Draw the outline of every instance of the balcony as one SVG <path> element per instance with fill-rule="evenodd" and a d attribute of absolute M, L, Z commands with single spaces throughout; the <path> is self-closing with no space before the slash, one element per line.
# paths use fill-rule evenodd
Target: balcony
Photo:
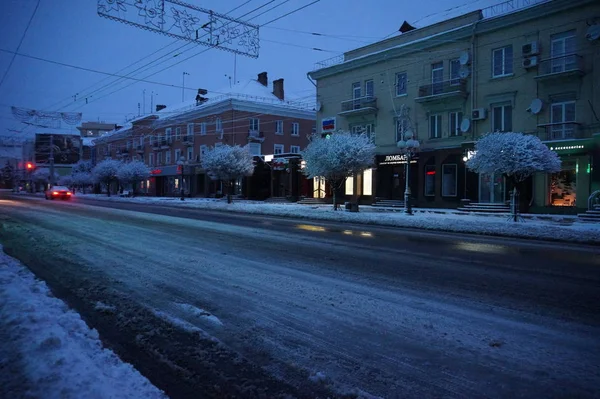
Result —
<path fill-rule="evenodd" d="M 419 103 L 436 102 L 448 99 L 461 99 L 467 97 L 468 94 L 466 90 L 466 81 L 461 79 L 459 80 L 454 79 L 430 84 L 419 87 L 418 97 L 414 101 Z"/>
<path fill-rule="evenodd" d="M 542 128 L 545 129 L 545 133 L 542 137 L 542 140 L 547 141 L 578 139 L 584 138 L 582 133 L 581 125 L 576 122 L 567 122 L 565 123 L 551 123 L 538 125 L 538 128 Z"/>
<path fill-rule="evenodd" d="M 535 78 L 538 80 L 548 80 L 557 78 L 576 77 L 584 75 L 584 61 L 582 56 L 575 54 L 556 57 L 541 61 L 539 65 L 538 74 Z"/>
<path fill-rule="evenodd" d="M 139 153 L 144 153 L 144 146 L 142 145 L 137 145 L 136 148 L 136 152 Z"/>
<path fill-rule="evenodd" d="M 251 128 L 248 133 L 248 141 L 259 142 L 263 142 L 265 138 L 264 135 L 264 133 L 257 130 L 252 130 Z"/>
<path fill-rule="evenodd" d="M 194 141 L 194 137 L 190 135 L 185 135 L 183 136 L 182 137 L 182 143 L 183 141 L 184 145 L 189 145 L 187 146 L 193 145 Z"/>
<path fill-rule="evenodd" d="M 163 149 L 168 149 L 170 147 L 171 141 L 166 139 L 161 139 L 160 142 L 160 148 Z"/>
<path fill-rule="evenodd" d="M 344 101 L 341 104 L 341 112 L 339 112 L 339 116 L 353 116 L 371 114 L 377 112 L 377 98 L 373 96 L 367 96 Z"/>

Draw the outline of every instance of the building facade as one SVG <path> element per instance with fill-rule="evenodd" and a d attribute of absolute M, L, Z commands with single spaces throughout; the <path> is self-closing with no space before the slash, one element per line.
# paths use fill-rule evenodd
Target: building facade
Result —
<path fill-rule="evenodd" d="M 349 184 L 347 193 L 362 194 L 364 202 L 374 202 L 377 198 L 402 200 L 405 191 L 406 160 L 395 146 L 404 131 L 411 130 L 416 134 L 421 146 L 409 169 L 409 182 L 416 206 L 457 208 L 463 199 L 483 203 L 506 203 L 511 188 L 504 177 L 472 173 L 465 166 L 465 161 L 472 153 L 475 141 L 484 133 L 513 131 L 536 135 L 561 156 L 563 171 L 550 175 L 537 175 L 522 188 L 522 205 L 533 211 L 577 212 L 584 208 L 591 192 L 600 189 L 600 93 L 597 83 L 600 77 L 600 40 L 594 34 L 600 21 L 600 4 L 592 0 L 552 0 L 506 14 L 489 17 L 481 9 L 434 25 L 408 31 L 398 36 L 345 53 L 343 58 L 322 63 L 308 75 L 316 80 L 320 109 L 317 115 L 317 125 L 322 132 L 339 129 L 372 133 L 377 149 L 376 166 Z"/>
<path fill-rule="evenodd" d="M 269 179 L 273 178 L 270 166 L 263 161 L 265 157 L 286 154 L 298 154 L 308 143 L 315 126 L 314 105 L 286 100 L 282 79 L 274 81 L 271 89 L 268 82 L 267 72 L 262 72 L 258 77 L 222 93 L 208 93 L 200 89 L 196 100 L 173 107 L 158 106 L 155 113 L 132 120 L 124 126 L 94 140 L 97 162 L 109 158 L 127 161 L 134 159 L 143 160 L 151 169 L 151 178 L 142 185 L 142 189 L 150 195 L 162 196 L 179 195 L 182 187 L 188 195 L 209 196 L 223 194 L 222 184 L 211 180 L 200 165 L 205 151 L 212 147 L 222 145 L 235 145 L 246 146 L 257 159 L 257 170 L 254 177 L 237 181 L 236 192 L 247 197 L 261 199 L 278 194 L 272 191 Z"/>

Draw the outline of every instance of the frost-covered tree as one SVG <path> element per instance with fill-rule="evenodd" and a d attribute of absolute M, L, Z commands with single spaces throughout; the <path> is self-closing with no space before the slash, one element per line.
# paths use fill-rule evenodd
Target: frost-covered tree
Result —
<path fill-rule="evenodd" d="M 112 182 L 117 181 L 117 173 L 121 166 L 123 162 L 117 160 L 107 159 L 97 164 L 92 170 L 92 175 L 95 181 L 101 184 L 106 184 L 107 188 L 107 194 L 110 198 L 110 187 Z"/>
<path fill-rule="evenodd" d="M 45 185 L 50 183 L 50 172 L 48 168 L 39 168 L 32 172 L 30 177 L 32 181 L 39 184 L 40 183 Z M 56 182 L 60 177 L 55 171 L 53 181 Z"/>
<path fill-rule="evenodd" d="M 477 173 L 502 174 L 514 184 L 514 194 L 518 192 L 517 186 L 531 176 L 537 173 L 553 173 L 561 170 L 561 162 L 557 154 L 546 146 L 538 137 L 515 132 L 490 133 L 482 137 L 476 142 L 474 155 L 466 163 L 467 167 Z M 517 215 L 513 211 L 515 222 Z"/>
<path fill-rule="evenodd" d="M 61 176 L 58 180 L 58 185 L 70 187 L 73 183 L 73 180 L 71 175 L 64 175 L 66 176 Z"/>
<path fill-rule="evenodd" d="M 143 162 L 135 160 L 131 162 L 122 164 L 117 172 L 117 177 L 120 182 L 126 184 L 131 184 L 134 197 L 136 194 L 137 188 L 137 184 L 141 181 L 147 179 L 150 175 L 150 170 Z"/>
<path fill-rule="evenodd" d="M 93 164 L 89 161 L 85 161 L 81 160 L 81 161 L 74 165 L 72 171 L 72 175 L 79 173 L 91 173 L 93 168 Z"/>
<path fill-rule="evenodd" d="M 91 173 L 85 172 L 79 172 L 71 175 L 72 183 L 72 184 L 76 186 L 80 186 L 84 194 L 85 194 L 85 187 L 94 184 L 94 179 Z"/>
<path fill-rule="evenodd" d="M 254 162 L 253 157 L 246 147 L 222 145 L 209 150 L 203 155 L 202 162 L 202 166 L 213 180 L 220 180 L 225 184 L 228 189 L 227 199 L 228 203 L 232 203 L 232 181 L 245 176 L 251 176 L 254 171 Z"/>
<path fill-rule="evenodd" d="M 375 152 L 375 146 L 366 134 L 352 134 L 348 132 L 337 132 L 328 138 L 314 137 L 311 142 L 301 154 L 306 165 L 302 172 L 309 178 L 320 177 L 325 178 L 331 185 L 333 189 L 333 197 L 334 209 L 337 209 L 336 192 L 345 182 L 347 178 L 363 171 L 373 164 Z"/>

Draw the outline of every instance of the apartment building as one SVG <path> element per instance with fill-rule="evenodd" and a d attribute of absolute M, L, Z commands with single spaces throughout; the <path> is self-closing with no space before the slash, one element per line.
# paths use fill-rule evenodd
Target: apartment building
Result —
<path fill-rule="evenodd" d="M 118 124 L 100 121 L 98 122 L 84 122 L 79 126 L 76 127 L 80 132 L 82 140 L 81 153 L 81 159 L 87 161 L 96 162 L 95 155 L 93 148 L 93 140 L 107 133 L 120 128 Z"/>
<path fill-rule="evenodd" d="M 245 145 L 257 159 L 280 157 L 286 154 L 298 154 L 308 143 L 308 136 L 313 132 L 315 125 L 314 103 L 286 100 L 283 79 L 274 80 L 270 89 L 267 73 L 263 72 L 257 78 L 234 86 L 226 91 L 209 93 L 205 90 L 199 90 L 196 99 L 176 106 L 158 106 L 155 113 L 134 119 L 122 127 L 95 140 L 97 160 L 112 158 L 127 161 L 133 159 L 143 160 L 151 169 L 152 176 L 141 188 L 150 194 L 159 196 L 178 195 L 182 186 L 191 195 L 211 196 L 223 191 L 218 182 L 211 181 L 201 166 L 202 155 L 210 147 L 222 145 Z M 238 182 L 237 191 L 249 197 L 264 197 L 269 195 L 269 178 L 257 188 L 258 183 L 265 181 L 264 173 L 270 174 L 269 166 L 261 162 L 260 175 Z M 178 161 L 183 161 L 183 165 L 178 165 Z"/>
<path fill-rule="evenodd" d="M 405 191 L 406 159 L 395 147 L 403 132 L 409 129 L 415 132 L 421 146 L 409 169 L 409 182 L 416 205 L 424 207 L 458 207 L 462 199 L 483 203 L 506 203 L 511 187 L 503 177 L 472 173 L 464 166 L 478 137 L 485 133 L 514 131 L 537 135 L 562 158 L 563 171 L 550 175 L 537 175 L 525 185 L 521 201 L 533 211 L 575 212 L 585 207 L 589 194 L 600 188 L 600 74 L 600 40 L 597 33 L 600 25 L 600 3 L 593 0 L 552 0 L 499 15 L 490 16 L 488 10 L 479 10 L 426 27 L 405 30 L 403 34 L 346 53 L 340 58 L 319 63 L 309 76 L 316 80 L 319 108 L 317 123 L 322 132 L 339 129 L 372 133 L 377 149 L 376 166 L 347 185 L 347 194 L 361 194 L 364 202 L 373 202 L 379 199 L 402 200 Z"/>

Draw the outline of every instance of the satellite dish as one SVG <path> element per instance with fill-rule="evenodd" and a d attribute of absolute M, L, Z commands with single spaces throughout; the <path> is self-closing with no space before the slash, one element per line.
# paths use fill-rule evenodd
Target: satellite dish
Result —
<path fill-rule="evenodd" d="M 470 55 L 468 51 L 463 51 L 465 52 L 462 52 L 459 58 L 460 65 L 468 65 L 468 64 L 470 60 Z"/>
<path fill-rule="evenodd" d="M 537 98 L 532 101 L 530 106 L 529 109 L 533 114 L 537 114 L 542 110 L 543 104 L 542 100 L 541 100 L 538 98 Z"/>
<path fill-rule="evenodd" d="M 469 77 L 470 73 L 470 71 L 468 67 L 464 65 L 459 69 L 459 74 L 460 78 L 465 79 Z"/>
<path fill-rule="evenodd" d="M 592 24 L 588 29 L 586 35 L 586 39 L 590 41 L 598 40 L 600 37 L 600 25 L 598 24 Z"/>
<path fill-rule="evenodd" d="M 469 119 L 464 117 L 460 125 L 460 129 L 462 133 L 465 133 L 469 131 L 471 123 Z"/>

